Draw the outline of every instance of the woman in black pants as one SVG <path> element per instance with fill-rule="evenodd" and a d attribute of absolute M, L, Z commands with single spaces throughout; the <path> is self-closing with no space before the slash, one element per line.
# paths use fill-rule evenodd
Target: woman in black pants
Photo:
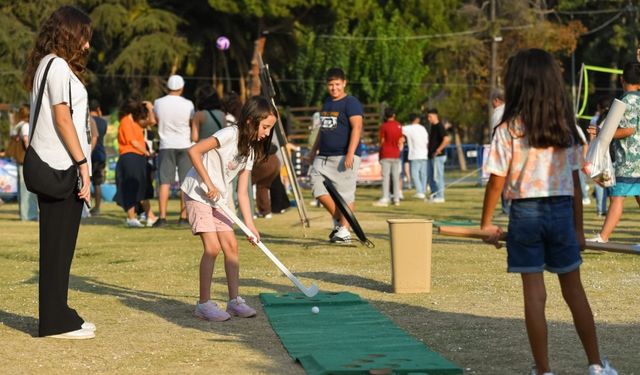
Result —
<path fill-rule="evenodd" d="M 82 78 L 92 33 L 91 20 L 83 11 L 71 6 L 63 6 L 56 10 L 43 24 L 37 36 L 36 44 L 29 54 L 25 74 L 25 86 L 31 91 L 32 131 L 30 138 L 30 145 L 41 160 L 55 170 L 65 170 L 76 164 L 83 185 L 64 199 L 53 199 L 39 194 L 38 199 L 40 211 L 39 307 L 39 336 L 67 339 L 87 339 L 95 337 L 95 325 L 84 321 L 67 303 L 69 276 L 78 233 L 83 202 L 90 202 L 90 161 L 89 130 L 87 120 L 87 95 Z M 40 90 L 44 90 L 37 117 L 35 113 Z M 45 73 L 47 65 L 50 69 Z"/>

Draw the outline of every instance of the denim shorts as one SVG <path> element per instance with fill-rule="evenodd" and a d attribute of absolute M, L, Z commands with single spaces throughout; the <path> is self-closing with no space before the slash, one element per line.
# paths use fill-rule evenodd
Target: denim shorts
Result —
<path fill-rule="evenodd" d="M 582 262 L 579 246 L 575 230 L 573 210 L 573 197 L 569 196 L 548 197 L 511 200 L 507 240 L 508 264 L 508 272 L 521 273 L 532 273 L 541 272 L 545 269 L 553 273 L 561 274 L 570 272 L 578 268 Z"/>

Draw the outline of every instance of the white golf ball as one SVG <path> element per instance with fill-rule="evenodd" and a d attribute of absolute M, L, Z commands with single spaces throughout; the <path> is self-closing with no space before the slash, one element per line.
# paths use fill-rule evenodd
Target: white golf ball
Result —
<path fill-rule="evenodd" d="M 311 312 L 314 314 L 318 314 L 319 312 L 319 308 L 317 306 L 313 306 L 311 309 Z"/>

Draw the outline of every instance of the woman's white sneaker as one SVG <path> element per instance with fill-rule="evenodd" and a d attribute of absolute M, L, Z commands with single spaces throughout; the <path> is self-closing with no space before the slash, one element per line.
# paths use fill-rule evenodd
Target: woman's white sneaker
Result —
<path fill-rule="evenodd" d="M 96 331 L 96 327 L 94 323 L 88 322 L 85 321 L 82 325 L 81 328 L 87 330 L 94 332 Z"/>
<path fill-rule="evenodd" d="M 64 333 L 53 335 L 46 336 L 46 337 L 60 339 L 78 340 L 89 339 L 95 338 L 95 332 L 88 329 L 81 329 L 77 330 Z"/>
<path fill-rule="evenodd" d="M 144 223 L 143 225 L 137 218 L 133 218 L 131 219 L 126 219 L 126 225 L 131 228 L 140 228 L 144 227 Z"/>

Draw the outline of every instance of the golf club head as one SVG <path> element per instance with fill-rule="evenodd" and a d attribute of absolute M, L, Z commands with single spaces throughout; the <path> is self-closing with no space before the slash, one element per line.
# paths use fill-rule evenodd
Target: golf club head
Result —
<path fill-rule="evenodd" d="M 318 287 L 315 283 L 310 286 L 310 287 L 303 290 L 303 292 L 306 296 L 311 298 L 312 297 L 316 296 L 319 291 L 319 289 Z"/>

